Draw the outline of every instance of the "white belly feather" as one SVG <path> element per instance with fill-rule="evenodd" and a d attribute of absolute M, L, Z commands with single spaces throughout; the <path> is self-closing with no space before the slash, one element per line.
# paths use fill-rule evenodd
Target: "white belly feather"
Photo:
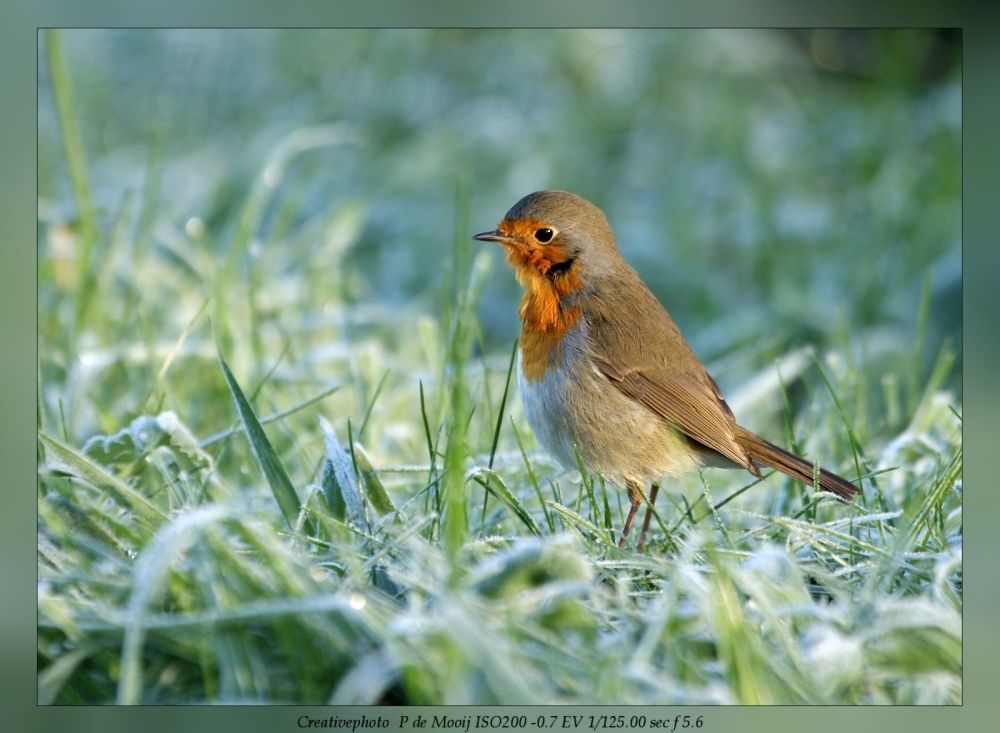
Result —
<path fill-rule="evenodd" d="M 698 465 L 699 460 L 684 437 L 648 409 L 620 392 L 593 364 L 583 348 L 585 336 L 581 328 L 565 337 L 560 358 L 551 361 L 542 379 L 528 381 L 523 374 L 521 355 L 518 359 L 518 383 L 527 419 L 540 445 L 565 468 L 576 469 L 576 449 L 588 471 L 602 474 L 607 480 L 622 485 L 629 479 L 645 485 L 662 477 L 684 473 Z"/>

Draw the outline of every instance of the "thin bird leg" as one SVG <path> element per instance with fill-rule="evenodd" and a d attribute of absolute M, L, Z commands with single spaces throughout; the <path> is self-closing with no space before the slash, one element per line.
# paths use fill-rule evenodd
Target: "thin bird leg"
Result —
<path fill-rule="evenodd" d="M 619 548 L 624 548 L 626 539 L 642 500 L 641 492 L 637 484 L 629 480 L 626 484 L 628 492 L 628 497 L 631 503 L 630 509 L 625 522 L 619 544 Z"/>
<path fill-rule="evenodd" d="M 659 488 L 659 483 L 652 483 L 650 492 L 649 501 L 646 509 L 638 546 L 640 552 L 644 549 L 652 512 L 652 508 L 655 502 Z"/>

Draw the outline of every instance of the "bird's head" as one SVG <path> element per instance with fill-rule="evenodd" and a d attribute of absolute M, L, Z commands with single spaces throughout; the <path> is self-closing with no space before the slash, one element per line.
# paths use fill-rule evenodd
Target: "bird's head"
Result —
<path fill-rule="evenodd" d="M 556 190 L 545 190 L 528 194 L 513 206 L 494 230 L 475 235 L 474 239 L 499 243 L 506 251 L 508 261 L 525 289 L 545 287 L 546 283 L 560 296 L 579 290 L 601 273 L 614 266 L 619 259 L 612 231 L 603 212 L 590 202 L 575 194 Z"/>

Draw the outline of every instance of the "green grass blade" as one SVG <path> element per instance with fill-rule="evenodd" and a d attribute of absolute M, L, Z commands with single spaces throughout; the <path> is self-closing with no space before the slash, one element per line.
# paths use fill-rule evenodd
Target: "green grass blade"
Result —
<path fill-rule="evenodd" d="M 354 460 L 364 485 L 368 501 L 379 515 L 383 515 L 397 511 L 371 463 L 358 443 L 354 443 Z"/>
<path fill-rule="evenodd" d="M 480 468 L 473 471 L 469 476 L 486 490 L 504 502 L 533 534 L 540 535 L 541 531 L 531 515 L 517 497 L 512 493 L 507 485 L 493 470 Z"/>
<path fill-rule="evenodd" d="M 40 433 L 39 438 L 46 449 L 47 462 L 50 466 L 83 480 L 95 487 L 108 492 L 120 503 L 132 511 L 143 520 L 155 526 L 167 518 L 165 513 L 143 495 L 79 452 L 45 433 Z"/>
<path fill-rule="evenodd" d="M 288 526 L 294 531 L 296 527 L 301 505 L 294 488 L 278 456 L 253 410 L 224 359 L 219 355 L 219 362 L 245 431 L 252 451 L 268 483 Z M 311 520 L 305 516 L 304 523 L 307 533 L 314 534 L 315 529 Z"/>
<path fill-rule="evenodd" d="M 374 407 L 384 387 L 386 380 L 389 375 L 389 371 L 387 368 L 383 373 L 377 385 L 364 416 L 360 427 L 358 431 L 358 441 L 363 440 Z"/>
<path fill-rule="evenodd" d="M 143 409 L 147 409 L 150 401 L 162 383 L 168 371 L 190 335 L 210 304 L 210 298 L 206 298 L 200 307 L 184 328 L 165 358 L 145 398 L 142 402 Z"/>
<path fill-rule="evenodd" d="M 428 480 L 432 478 L 435 471 L 436 450 L 434 442 L 432 438 L 426 404 L 423 382 L 419 381 L 419 393 L 422 423 L 429 456 L 429 470 L 430 474 Z"/>
<path fill-rule="evenodd" d="M 360 521 L 364 516 L 361 498 L 357 488 L 352 462 L 340 443 L 332 427 L 326 419 L 320 416 L 319 421 L 324 436 L 325 454 L 321 476 L 321 484 L 326 496 L 327 504 L 333 516 L 339 520 Z"/>
<path fill-rule="evenodd" d="M 492 470 L 504 416 L 516 356 L 517 352 L 518 340 L 515 339 L 512 349 L 506 375 L 504 390 L 501 398 L 493 435 L 488 463 L 488 468 Z M 481 526 L 485 523 L 489 493 L 487 491 L 484 496 L 480 522 Z"/>
<path fill-rule="evenodd" d="M 953 490 L 956 483 L 962 475 L 963 459 L 963 451 L 960 447 L 947 466 L 942 476 L 935 482 L 919 507 L 911 523 L 906 542 L 914 541 L 922 529 L 927 536 L 932 532 L 931 519 L 935 514 L 940 512 L 946 498 Z"/>
<path fill-rule="evenodd" d="M 580 474 L 581 480 L 584 490 L 577 496 L 581 496 L 585 493 L 588 499 L 590 507 L 592 520 L 595 525 L 600 521 L 599 516 L 599 511 L 593 488 L 593 478 L 585 466 L 581 455 L 577 446 L 574 446 L 574 452 L 577 468 Z"/>
<path fill-rule="evenodd" d="M 526 471 L 529 480 L 543 510 L 550 532 L 555 532 L 555 524 L 543 495 L 536 475 L 525 450 L 522 439 L 512 418 L 511 420 L 511 429 L 520 452 Z"/>
<path fill-rule="evenodd" d="M 39 705 L 51 705 L 56 699 L 60 690 L 84 660 L 89 656 L 90 652 L 86 649 L 78 648 L 69 651 L 62 656 L 57 658 L 44 669 L 40 670 L 38 676 L 38 694 L 37 701 Z"/>
<path fill-rule="evenodd" d="M 491 446 L 488 466 L 492 471 L 495 456 L 497 448 L 507 401 L 518 348 L 518 340 L 515 338 L 512 348 L 506 376 L 504 390 L 501 399 Z"/>
<path fill-rule="evenodd" d="M 117 704 L 140 704 L 142 700 L 144 658 L 142 653 L 146 632 L 146 621 L 149 606 L 162 587 L 164 579 L 175 559 L 182 554 L 204 529 L 225 519 L 231 515 L 231 510 L 215 504 L 188 512 L 163 525 L 143 550 L 134 567 L 133 587 L 127 606 L 118 685 Z"/>
<path fill-rule="evenodd" d="M 260 425 L 265 425 L 285 418 L 323 400 L 340 389 L 339 384 L 326 389 L 314 396 L 300 402 L 287 409 L 272 414 L 259 419 Z M 242 428 L 238 425 L 232 428 L 222 431 L 200 441 L 198 447 L 205 448 L 240 432 Z"/>
<path fill-rule="evenodd" d="M 862 465 L 864 457 L 860 441 L 845 407 L 836 391 L 830 378 L 824 369 L 817 355 L 813 354 L 814 362 L 841 418 L 842 422 L 847 430 L 851 445 L 853 459 L 855 464 L 856 476 L 855 480 L 860 490 L 861 477 L 863 474 Z M 863 503 L 864 495 L 862 490 L 858 497 Z"/>
<path fill-rule="evenodd" d="M 53 93 L 55 98 L 67 166 L 81 224 L 81 245 L 77 262 L 77 269 L 84 285 L 78 293 L 75 318 L 77 327 L 84 320 L 87 300 L 84 293 L 92 277 L 92 261 L 99 233 L 96 209 L 92 199 L 82 135 L 78 123 L 79 115 L 74 97 L 69 68 L 63 54 L 61 30 L 49 29 L 44 33 Z"/>
<path fill-rule="evenodd" d="M 549 500 L 546 504 L 578 531 L 582 530 L 588 532 L 600 543 L 608 547 L 617 548 L 617 545 L 608 538 L 607 533 L 596 525 L 585 518 L 577 512 L 553 500 Z"/>

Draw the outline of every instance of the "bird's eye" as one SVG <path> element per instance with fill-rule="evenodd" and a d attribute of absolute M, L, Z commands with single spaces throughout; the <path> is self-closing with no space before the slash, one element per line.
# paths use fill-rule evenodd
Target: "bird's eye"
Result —
<path fill-rule="evenodd" d="M 534 232 L 534 236 L 536 240 L 542 243 L 546 243 L 550 241 L 554 237 L 554 233 L 553 229 L 545 227 L 547 228 L 540 228 Z"/>

